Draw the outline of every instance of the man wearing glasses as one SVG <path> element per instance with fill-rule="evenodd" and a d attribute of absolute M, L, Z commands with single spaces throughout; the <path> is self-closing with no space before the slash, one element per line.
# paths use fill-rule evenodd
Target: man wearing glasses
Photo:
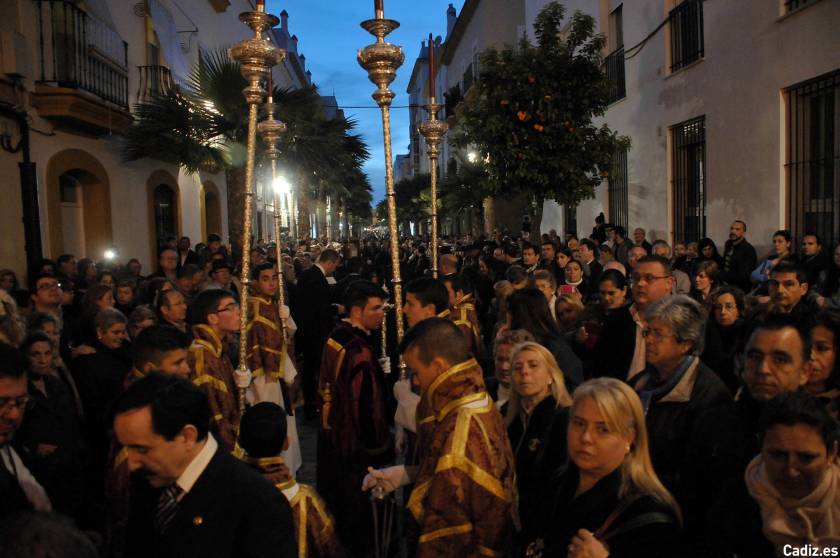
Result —
<path fill-rule="evenodd" d="M 22 510 L 51 511 L 51 503 L 44 489 L 31 474 L 11 444 L 13 437 L 22 424 L 26 407 L 29 401 L 24 363 L 18 351 L 8 345 L 0 344 L 0 496 L 0 518 Z"/>
<path fill-rule="evenodd" d="M 604 342 L 595 347 L 594 375 L 606 376 L 629 380 L 645 369 L 645 341 L 643 332 L 646 327 L 644 316 L 649 306 L 670 294 L 674 284 L 673 274 L 668 260 L 659 256 L 651 255 L 640 258 L 630 277 L 634 303 L 627 312 L 615 312 L 605 323 L 601 338 Z"/>
<path fill-rule="evenodd" d="M 229 291 L 218 289 L 210 289 L 202 292 L 193 303 L 190 308 L 194 326 L 194 341 L 190 348 L 189 362 L 193 383 L 206 393 L 211 409 L 213 419 L 217 426 L 220 439 L 228 450 L 233 450 L 236 440 L 236 426 L 239 422 L 237 381 L 235 377 L 233 366 L 227 352 L 226 335 L 239 330 L 240 308 Z"/>
<path fill-rule="evenodd" d="M 44 312 L 61 319 L 61 309 L 62 295 L 61 284 L 56 276 L 49 274 L 40 274 L 32 281 L 30 290 L 35 312 Z"/>

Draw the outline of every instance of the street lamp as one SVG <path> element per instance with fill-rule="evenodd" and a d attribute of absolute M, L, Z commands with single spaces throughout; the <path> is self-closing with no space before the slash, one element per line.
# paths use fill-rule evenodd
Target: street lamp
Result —
<path fill-rule="evenodd" d="M 476 152 L 474 151 L 469 151 L 467 154 L 467 159 L 469 163 L 473 164 L 478 160 L 478 156 Z"/>
<path fill-rule="evenodd" d="M 291 185 L 288 179 L 284 175 L 279 175 L 274 179 L 273 184 L 274 191 L 283 199 L 291 190 Z"/>

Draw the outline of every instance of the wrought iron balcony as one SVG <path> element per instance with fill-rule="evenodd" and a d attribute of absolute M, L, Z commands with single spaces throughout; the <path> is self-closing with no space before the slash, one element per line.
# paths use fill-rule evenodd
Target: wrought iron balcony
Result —
<path fill-rule="evenodd" d="M 138 66 L 139 75 L 137 97 L 137 102 L 144 102 L 158 96 L 166 95 L 178 86 L 173 82 L 169 68 L 159 65 L 148 65 L 146 66 Z"/>
<path fill-rule="evenodd" d="M 36 0 L 38 4 L 39 48 L 39 65 L 34 94 L 35 104 L 42 116 L 54 119 L 71 127 L 86 129 L 95 134 L 105 131 L 120 131 L 129 124 L 128 99 L 127 44 L 116 31 L 94 16 L 78 7 L 77 3 L 69 0 Z"/>

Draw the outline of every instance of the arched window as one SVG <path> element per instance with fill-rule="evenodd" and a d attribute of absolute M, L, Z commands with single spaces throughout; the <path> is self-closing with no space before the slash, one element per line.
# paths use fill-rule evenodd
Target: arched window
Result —
<path fill-rule="evenodd" d="M 174 189 L 165 184 L 160 184 L 155 189 L 153 193 L 153 201 L 155 228 L 155 238 L 157 246 L 161 245 L 163 239 L 169 236 L 177 236 L 177 216 L 176 195 Z"/>

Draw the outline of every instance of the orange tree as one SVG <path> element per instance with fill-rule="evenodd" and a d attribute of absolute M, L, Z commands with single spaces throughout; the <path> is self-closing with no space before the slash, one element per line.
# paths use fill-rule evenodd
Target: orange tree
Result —
<path fill-rule="evenodd" d="M 552 2 L 541 11 L 534 23 L 536 45 L 523 39 L 516 48 L 490 49 L 482 53 L 480 78 L 468 93 L 458 115 L 458 127 L 452 132 L 455 146 L 476 151 L 489 176 L 483 182 L 487 195 L 524 194 L 541 206 L 543 200 L 552 199 L 562 204 L 575 205 L 582 200 L 593 197 L 595 189 L 607 175 L 613 155 L 618 148 L 629 146 L 629 139 L 622 137 L 605 125 L 597 126 L 592 120 L 603 115 L 607 107 L 609 83 L 600 65 L 604 38 L 594 32 L 595 19 L 579 12 L 572 14 L 566 31 L 560 32 L 565 10 L 558 2 Z"/>

